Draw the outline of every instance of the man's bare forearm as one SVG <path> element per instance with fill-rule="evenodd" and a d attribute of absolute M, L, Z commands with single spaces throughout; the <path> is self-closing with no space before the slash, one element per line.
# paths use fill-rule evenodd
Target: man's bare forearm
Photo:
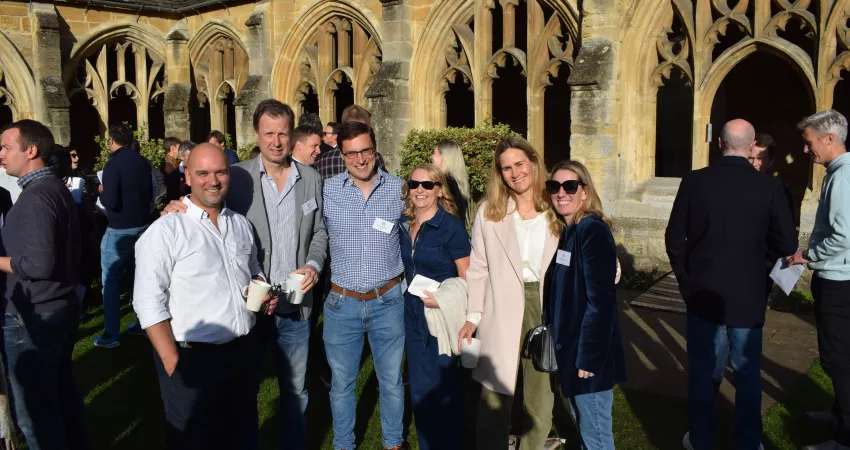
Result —
<path fill-rule="evenodd" d="M 179 357 L 176 344 L 170 324 L 170 321 L 166 320 L 149 327 L 145 330 L 151 343 L 162 361 L 166 371 L 169 376 L 173 373 Z"/>
<path fill-rule="evenodd" d="M 5 256 L 7 257 L 0 257 L 0 271 L 11 274 L 15 274 L 11 266 L 11 257 Z"/>

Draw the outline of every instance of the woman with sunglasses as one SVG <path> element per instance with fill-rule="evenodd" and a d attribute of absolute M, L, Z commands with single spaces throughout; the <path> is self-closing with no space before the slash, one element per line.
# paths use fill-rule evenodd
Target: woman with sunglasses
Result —
<path fill-rule="evenodd" d="M 582 448 L 590 450 L 611 450 L 615 448 L 612 431 L 612 418 L 613 386 L 625 380 L 624 356 L 618 320 L 615 286 L 615 276 L 617 271 L 616 248 L 608 220 L 603 214 L 601 201 L 585 166 L 575 161 L 564 161 L 555 165 L 546 186 L 553 206 L 567 226 L 560 238 L 556 255 L 545 276 L 544 297 L 554 338 L 562 395 L 568 398 L 582 438 Z"/>
<path fill-rule="evenodd" d="M 468 289 L 468 320 L 459 333 L 459 341 L 469 340 L 475 332 L 481 341 L 478 365 L 471 374 L 483 387 L 478 407 L 477 444 L 478 449 L 504 449 L 508 446 L 512 406 L 515 395 L 522 391 L 524 415 L 519 449 L 537 450 L 543 447 L 551 429 L 554 399 L 550 374 L 537 372 L 530 359 L 520 359 L 521 343 L 528 332 L 542 323 L 541 298 L 543 276 L 552 260 L 563 224 L 551 210 L 545 190 L 546 172 L 542 158 L 526 140 L 512 136 L 500 142 L 496 149 L 485 200 L 478 209 L 472 230 L 472 255 L 467 275 Z M 521 372 L 522 383 L 516 383 Z"/>
<path fill-rule="evenodd" d="M 439 354 L 437 339 L 430 334 L 425 316 L 425 308 L 440 308 L 432 292 L 425 291 L 421 298 L 405 291 L 405 338 L 410 390 L 420 450 L 444 450 L 466 448 L 463 407 L 463 380 L 456 356 Z M 432 164 L 419 164 L 411 173 L 403 192 L 405 207 L 403 213 L 409 221 L 401 227 L 401 252 L 409 284 L 417 274 L 439 282 L 456 277 L 465 278 L 469 262 L 470 249 L 469 238 L 463 221 L 457 217 L 457 210 L 451 194 L 447 188 L 445 175 Z"/>

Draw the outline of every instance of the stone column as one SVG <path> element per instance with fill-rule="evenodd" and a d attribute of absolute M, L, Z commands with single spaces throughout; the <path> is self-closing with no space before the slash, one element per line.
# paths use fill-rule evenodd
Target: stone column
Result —
<path fill-rule="evenodd" d="M 174 136 L 187 141 L 190 137 L 190 122 L 189 107 L 191 87 L 190 70 L 190 57 L 188 47 L 189 36 L 187 28 L 183 21 L 178 21 L 166 36 L 168 44 L 165 66 L 168 82 L 164 96 L 163 109 L 166 136 Z"/>
<path fill-rule="evenodd" d="M 616 44 L 619 31 L 618 21 L 611 19 L 619 15 L 609 0 L 586 0 L 583 4 L 581 46 L 568 82 L 571 87 L 571 136 L 570 141 L 571 157 L 584 163 L 592 174 L 607 215 L 614 215 L 615 201 L 619 191 L 617 105 L 615 62 L 615 55 L 619 48 Z"/>
<path fill-rule="evenodd" d="M 58 15 L 53 4 L 31 3 L 31 9 L 33 48 L 33 67 L 35 86 L 35 118 L 49 127 L 57 144 L 69 145 L 71 138 L 69 110 L 70 103 L 61 78 L 62 70 L 62 64 Z"/>
<path fill-rule="evenodd" d="M 239 97 L 235 100 L 237 135 L 237 146 L 240 147 L 256 140 L 253 125 L 253 114 L 258 102 L 271 97 L 270 76 L 273 62 L 270 54 L 271 44 L 270 30 L 264 24 L 272 23 L 271 18 L 267 16 L 268 3 L 259 3 L 245 24 L 248 28 L 247 45 L 247 50 L 249 62 L 249 74 L 245 82 L 239 91 Z"/>
<path fill-rule="evenodd" d="M 410 63 L 413 46 L 411 41 L 410 20 L 410 13 L 407 0 L 382 0 L 382 54 L 383 60 L 381 66 L 365 96 L 371 100 L 372 123 L 377 141 L 377 147 L 383 156 L 389 170 L 393 171 L 399 167 L 400 161 L 398 154 L 401 148 L 401 144 L 411 124 L 410 108 L 411 102 L 409 81 Z"/>

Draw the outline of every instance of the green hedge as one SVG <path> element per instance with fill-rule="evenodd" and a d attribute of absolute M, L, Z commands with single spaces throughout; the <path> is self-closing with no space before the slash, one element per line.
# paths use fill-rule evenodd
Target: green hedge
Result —
<path fill-rule="evenodd" d="M 472 128 L 452 128 L 420 130 L 416 129 L 410 130 L 402 144 L 402 149 L 400 153 L 401 164 L 397 175 L 405 180 L 415 165 L 422 163 L 430 163 L 433 150 L 437 142 L 444 140 L 451 140 L 457 142 L 462 150 L 468 173 L 472 198 L 476 202 L 483 196 L 488 182 L 491 169 L 493 155 L 497 144 L 506 137 L 519 135 L 504 124 L 499 124 Z"/>

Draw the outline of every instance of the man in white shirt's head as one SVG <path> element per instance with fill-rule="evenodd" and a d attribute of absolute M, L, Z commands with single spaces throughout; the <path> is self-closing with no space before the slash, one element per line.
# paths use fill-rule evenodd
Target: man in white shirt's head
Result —
<path fill-rule="evenodd" d="M 318 130 L 306 125 L 302 125 L 294 129 L 292 135 L 292 139 L 294 143 L 292 154 L 293 159 L 303 164 L 312 166 L 315 162 L 321 151 L 320 145 L 322 141 Z"/>
<path fill-rule="evenodd" d="M 257 448 L 258 439 L 256 397 L 256 344 L 250 332 L 256 321 L 255 313 L 248 310 L 241 290 L 253 279 L 264 279 L 257 258 L 253 229 L 247 218 L 228 209 L 224 202 L 230 182 L 230 169 L 224 152 L 212 144 L 203 143 L 193 149 L 187 162 L 185 176 L 192 193 L 183 200 L 187 207 L 186 214 L 172 214 L 162 217 L 149 227 L 136 244 L 136 273 L 133 307 L 155 350 L 154 359 L 159 378 L 167 425 L 165 443 L 166 449 L 207 448 Z M 278 299 L 266 295 L 267 314 L 274 310 Z M 219 424 L 227 424 L 229 430 L 222 434 Z"/>

